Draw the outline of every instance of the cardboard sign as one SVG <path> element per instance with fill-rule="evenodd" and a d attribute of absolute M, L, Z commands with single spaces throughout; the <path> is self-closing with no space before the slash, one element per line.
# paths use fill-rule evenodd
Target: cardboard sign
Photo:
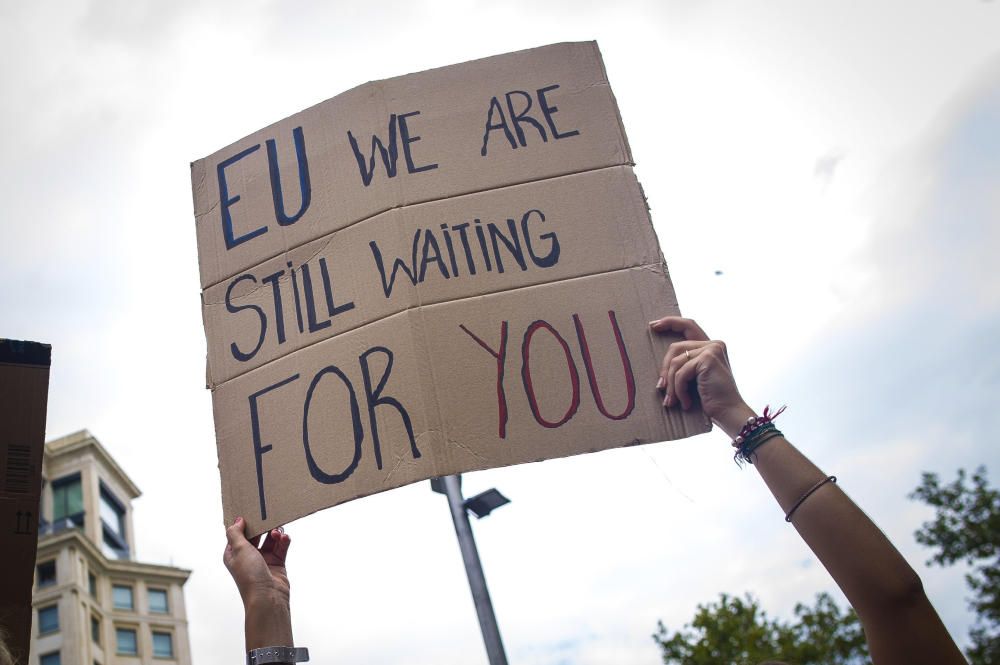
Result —
<path fill-rule="evenodd" d="M 39 343 L 0 339 L 0 540 L 3 544 L 0 554 L 0 633 L 4 633 L 15 662 L 27 662 L 32 620 L 32 589 L 38 537 L 39 509 L 51 346 Z"/>
<path fill-rule="evenodd" d="M 191 165 L 208 358 L 207 381 L 213 396 L 225 519 L 243 515 L 255 533 L 332 505 L 430 477 L 687 436 L 709 429 L 704 415 L 664 410 L 655 387 L 659 363 L 669 340 L 648 332 L 647 322 L 678 309 L 596 43 L 574 43 L 548 46 L 363 85 L 277 123 Z"/>

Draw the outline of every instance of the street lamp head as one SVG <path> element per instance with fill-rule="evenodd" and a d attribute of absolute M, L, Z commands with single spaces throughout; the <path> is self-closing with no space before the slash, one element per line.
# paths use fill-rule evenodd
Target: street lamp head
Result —
<path fill-rule="evenodd" d="M 481 493 L 465 500 L 464 505 L 465 508 L 475 514 L 477 518 L 482 518 L 488 515 L 494 510 L 510 502 L 511 501 L 494 488 Z"/>

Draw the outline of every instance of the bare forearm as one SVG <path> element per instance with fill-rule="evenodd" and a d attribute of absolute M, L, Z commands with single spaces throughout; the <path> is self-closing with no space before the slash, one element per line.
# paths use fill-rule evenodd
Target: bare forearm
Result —
<path fill-rule="evenodd" d="M 838 486 L 831 482 L 822 485 L 795 509 L 792 522 L 806 543 L 827 569 L 862 618 L 874 607 L 881 607 L 904 600 L 912 593 L 920 593 L 920 579 L 887 538 Z M 754 465 L 786 515 L 806 493 L 828 476 L 780 435 L 768 441 L 754 452 Z M 745 406 L 725 414 L 719 423 L 729 436 L 734 438 L 753 411 Z"/>
<path fill-rule="evenodd" d="M 258 648 L 274 646 L 294 646 L 288 601 L 269 601 L 261 600 L 248 602 L 245 608 L 245 643 L 247 651 Z"/>
<path fill-rule="evenodd" d="M 930 663 L 935 665 L 966 663 L 925 594 L 918 575 L 870 518 L 834 483 L 825 483 L 797 507 L 799 499 L 827 476 L 783 437 L 776 437 L 758 450 L 754 465 L 785 513 L 794 508 L 793 525 L 845 594 L 861 619 L 874 664 L 904 663 L 911 665 Z"/>
<path fill-rule="evenodd" d="M 861 619 L 874 664 L 905 663 L 909 665 L 932 663 L 936 665 L 966 662 L 924 593 L 919 576 L 866 514 L 834 483 L 827 481 L 800 503 L 803 496 L 828 476 L 783 437 L 775 437 L 757 450 L 754 459 L 755 466 L 785 514 L 794 510 L 792 521 L 793 525 L 845 594 Z"/>
<path fill-rule="evenodd" d="M 908 603 L 923 595 L 919 577 L 898 551 L 878 528 L 835 483 L 825 483 L 796 508 L 792 520 L 793 525 L 843 591 L 852 605 L 863 619 L 871 614 Z M 828 476 L 782 437 L 777 437 L 758 449 L 755 466 L 785 514 L 812 488 Z"/>

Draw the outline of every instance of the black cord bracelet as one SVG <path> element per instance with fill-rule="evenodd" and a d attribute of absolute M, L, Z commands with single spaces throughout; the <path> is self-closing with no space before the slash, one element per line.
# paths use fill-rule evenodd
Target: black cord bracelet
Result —
<path fill-rule="evenodd" d="M 785 516 L 785 522 L 791 522 L 794 513 L 806 499 L 824 485 L 828 483 L 837 483 L 837 477 L 831 475 L 820 481 L 803 494 L 791 508 Z"/>

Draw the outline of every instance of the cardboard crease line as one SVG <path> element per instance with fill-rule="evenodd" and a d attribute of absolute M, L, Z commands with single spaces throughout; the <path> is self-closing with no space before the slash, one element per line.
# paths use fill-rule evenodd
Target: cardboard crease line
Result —
<path fill-rule="evenodd" d="M 313 346 L 336 338 L 364 327 L 399 315 L 421 310 L 427 307 L 434 307 L 449 304 L 475 300 L 502 294 L 509 294 L 524 290 L 540 288 L 557 284 L 562 284 L 576 280 L 593 278 L 625 271 L 630 271 L 644 269 L 656 274 L 662 274 L 659 264 L 640 264 L 621 268 L 617 268 L 575 276 L 559 280 L 526 285 L 520 287 L 484 292 L 478 294 L 423 304 L 411 305 L 386 315 L 365 321 L 355 326 L 346 329 L 335 335 L 318 339 L 305 346 L 290 350 L 264 364 L 237 374 L 226 380 L 209 387 L 214 390 L 239 378 L 268 367 L 273 363 L 294 353 L 300 352 Z"/>

